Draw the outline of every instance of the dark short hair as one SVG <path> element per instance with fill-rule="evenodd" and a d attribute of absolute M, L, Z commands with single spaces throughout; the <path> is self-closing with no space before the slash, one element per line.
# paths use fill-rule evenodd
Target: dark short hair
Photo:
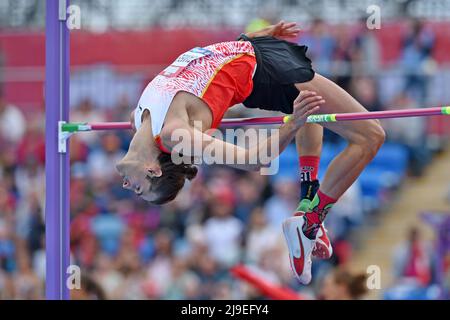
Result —
<path fill-rule="evenodd" d="M 158 199 L 149 202 L 157 205 L 161 205 L 173 200 L 177 195 L 184 185 L 186 179 L 191 180 L 197 175 L 198 170 L 196 166 L 188 164 L 174 164 L 169 153 L 162 153 L 157 157 L 161 167 L 162 175 L 159 177 L 153 177 L 147 176 L 147 178 L 150 182 L 154 191 L 158 195 Z"/>
<path fill-rule="evenodd" d="M 346 270 L 339 268 L 334 270 L 333 275 L 334 279 L 337 284 L 344 285 L 347 289 L 352 299 L 358 299 L 362 297 L 368 291 L 366 283 L 367 276 L 363 273 L 357 274 L 353 274 Z"/>
<path fill-rule="evenodd" d="M 92 276 L 87 275 L 83 274 L 81 277 L 81 285 L 82 287 L 91 298 L 99 300 L 106 300 L 106 295 L 102 287 L 94 280 Z"/>

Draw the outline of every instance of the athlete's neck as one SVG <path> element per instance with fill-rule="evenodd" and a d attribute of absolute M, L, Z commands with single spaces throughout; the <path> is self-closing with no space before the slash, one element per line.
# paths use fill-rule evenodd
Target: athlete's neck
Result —
<path fill-rule="evenodd" d="M 148 115 L 143 114 L 143 119 L 142 124 L 135 134 L 132 140 L 131 140 L 128 152 L 126 156 L 129 160 L 134 160 L 139 161 L 143 163 L 152 162 L 156 161 L 157 157 L 158 157 L 160 152 L 154 140 L 151 128 L 151 121 L 149 113 L 147 112 Z"/>

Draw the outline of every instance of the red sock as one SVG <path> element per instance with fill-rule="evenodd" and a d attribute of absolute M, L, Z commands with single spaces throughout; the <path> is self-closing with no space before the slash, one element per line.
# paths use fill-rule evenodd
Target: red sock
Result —
<path fill-rule="evenodd" d="M 324 220 L 327 214 L 337 200 L 337 199 L 332 198 L 325 194 L 319 189 L 311 203 L 307 213 L 305 214 L 305 218 L 306 222 L 304 226 L 303 230 L 306 236 L 311 239 L 314 239 L 317 233 L 317 231 L 320 225 Z"/>
<path fill-rule="evenodd" d="M 300 177 L 301 181 L 312 181 L 317 180 L 320 157 L 316 156 L 300 156 L 299 158 L 300 172 Z"/>

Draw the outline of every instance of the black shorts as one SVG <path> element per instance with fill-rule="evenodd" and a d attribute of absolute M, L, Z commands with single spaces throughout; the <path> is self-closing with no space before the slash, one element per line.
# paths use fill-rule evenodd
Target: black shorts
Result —
<path fill-rule="evenodd" d="M 307 47 L 271 37 L 263 37 L 249 38 L 241 35 L 241 39 L 251 42 L 254 48 L 257 62 L 256 72 L 253 78 L 253 90 L 250 96 L 242 103 L 249 108 L 256 108 L 274 111 L 280 111 L 290 115 L 293 111 L 293 102 L 299 93 L 294 84 L 306 82 L 312 80 L 315 73 L 311 65 L 311 61 L 306 55 Z"/>

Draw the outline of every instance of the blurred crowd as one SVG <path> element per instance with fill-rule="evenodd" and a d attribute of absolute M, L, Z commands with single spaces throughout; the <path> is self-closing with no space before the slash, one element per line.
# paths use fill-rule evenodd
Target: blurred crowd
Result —
<path fill-rule="evenodd" d="M 72 292 L 75 298 L 138 299 L 250 299 L 263 298 L 259 291 L 237 279 L 229 272 L 229 268 L 241 262 L 250 267 L 253 272 L 273 284 L 292 289 L 309 298 L 361 298 L 364 293 L 364 276 L 348 273 L 348 267 L 354 244 L 351 231 L 356 222 L 360 223 L 361 211 L 357 205 L 361 200 L 357 190 L 352 190 L 341 199 L 330 214 L 329 229 L 335 252 L 331 260 L 314 262 L 314 284 L 302 288 L 292 276 L 281 231 L 281 222 L 295 211 L 299 195 L 298 167 L 292 167 L 290 176 L 269 177 L 218 166 L 201 166 L 198 177 L 188 184 L 174 201 L 162 207 L 152 206 L 121 187 L 121 179 L 115 171 L 115 164 L 126 152 L 131 136 L 130 132 L 116 131 L 101 133 L 84 133 L 72 136 L 70 144 L 71 179 L 71 261 L 81 267 L 84 292 Z M 45 262 L 44 189 L 45 138 L 43 112 L 25 117 L 22 110 L 0 97 L 0 299 L 44 299 Z M 379 89 L 381 80 L 374 73 L 379 67 L 378 44 L 363 26 L 354 34 L 328 32 L 322 21 L 317 20 L 301 42 L 309 46 L 308 52 L 317 70 L 330 77 L 356 97 L 368 110 L 383 110 L 389 105 L 399 108 L 416 107 L 427 99 L 428 69 L 432 64 L 433 33 L 418 22 L 412 22 L 403 42 L 402 56 L 396 64 L 412 71 L 400 78 L 403 88 L 387 102 Z M 410 149 L 410 171 L 419 176 L 431 159 L 426 143 L 426 120 L 417 118 L 405 123 L 394 120 L 384 122 L 389 139 L 402 143 Z M 132 103 L 137 97 L 125 98 L 109 109 L 98 109 L 87 97 L 81 104 L 72 107 L 71 121 L 123 121 L 129 118 Z M 407 266 L 408 250 L 404 248 L 396 263 L 397 275 L 417 276 L 422 281 L 432 281 L 431 275 Z M 336 142 L 338 137 L 328 132 L 325 139 Z M 413 233 L 409 236 L 413 243 L 417 237 Z"/>
<path fill-rule="evenodd" d="M 450 215 L 439 214 L 429 212 L 422 213 L 420 217 L 423 223 L 433 230 L 434 234 L 433 242 L 424 237 L 423 230 L 419 225 L 409 227 L 406 232 L 404 241 L 397 244 L 392 252 L 392 273 L 394 280 L 391 286 L 383 294 L 383 299 L 400 299 L 419 300 L 450 299 L 450 250 L 449 246 L 450 224 Z"/>

